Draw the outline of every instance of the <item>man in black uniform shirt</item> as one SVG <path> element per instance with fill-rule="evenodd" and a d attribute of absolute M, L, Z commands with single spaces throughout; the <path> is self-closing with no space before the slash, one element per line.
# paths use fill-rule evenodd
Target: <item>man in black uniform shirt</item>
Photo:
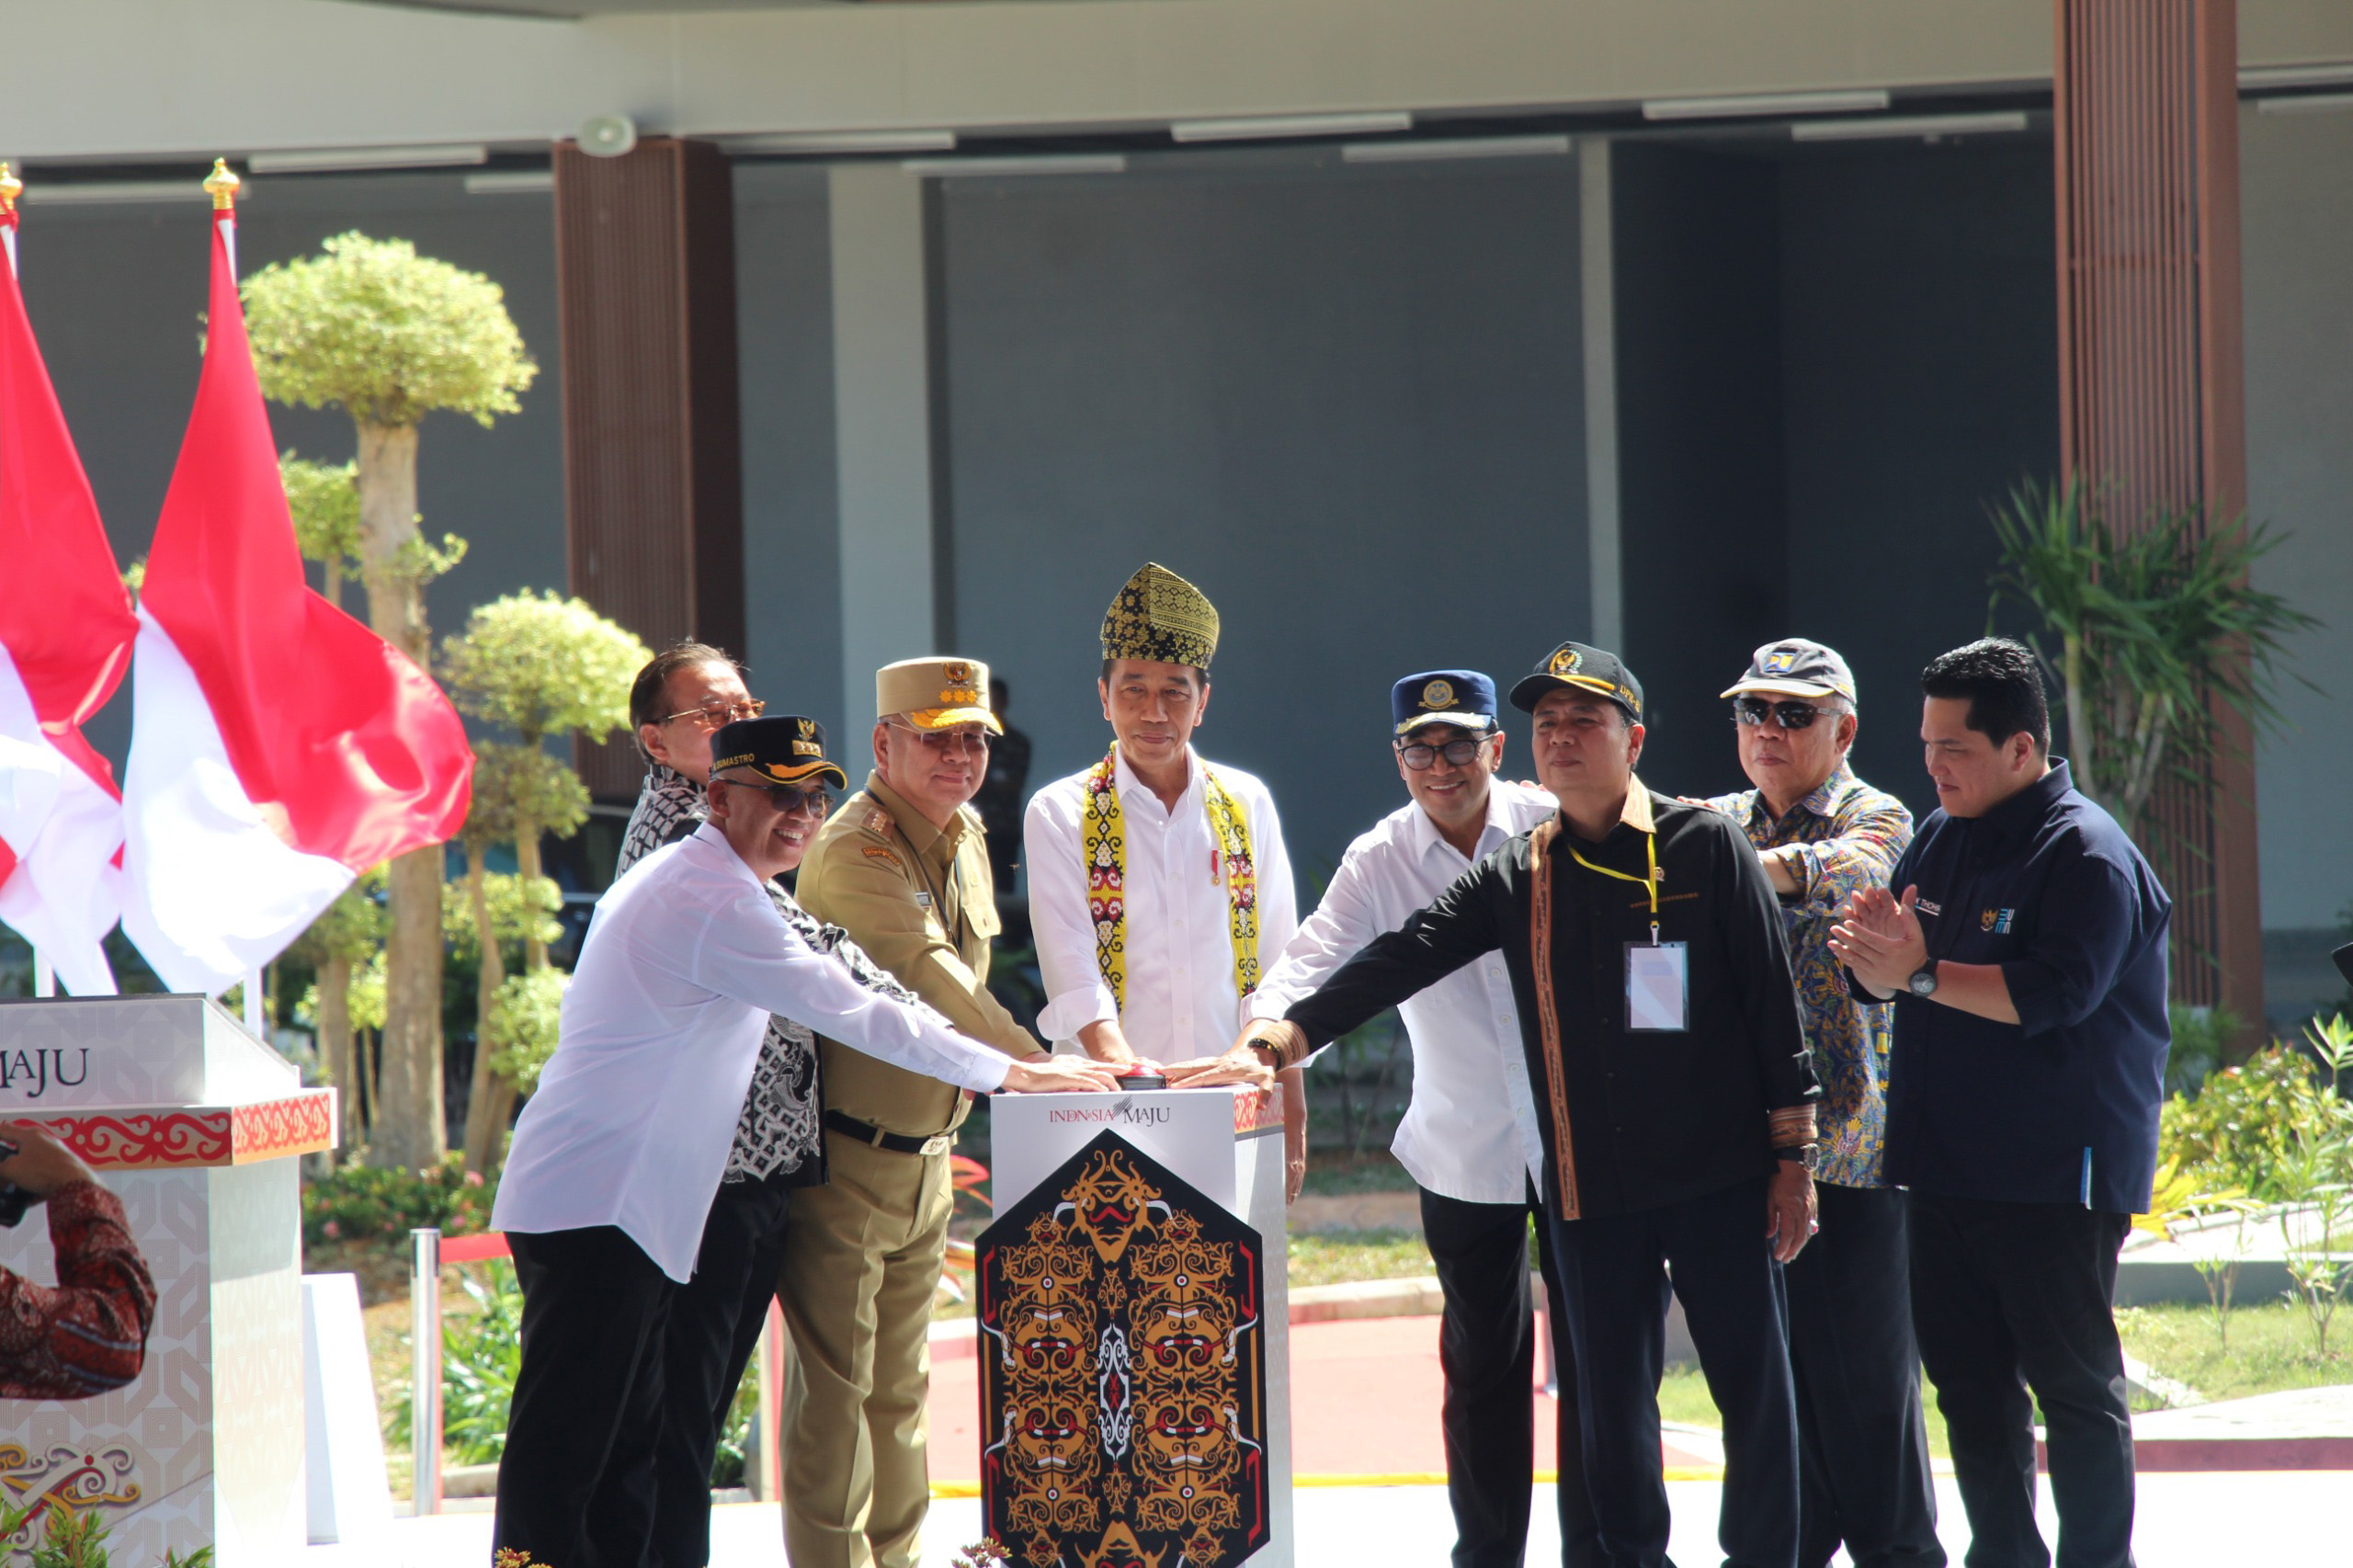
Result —
<path fill-rule="evenodd" d="M 1938 1394 L 1972 1531 L 1971 1568 L 2045 1568 L 2052 1561 L 2035 1523 L 2034 1405 L 2043 1412 L 2063 1568 L 2129 1568 L 2134 1501 L 2133 1460 L 2122 1357 L 2112 1312 L 2118 1256 L 2131 1216 L 2151 1199 L 2169 1031 L 2165 1008 L 2168 899 L 2140 852 L 2110 816 L 2074 789 L 2066 762 L 2049 756 L 2048 710 L 2034 654 L 2018 643 L 1990 638 L 1941 655 L 1925 669 L 1922 737 L 1939 802 L 1894 869 L 1889 887 L 1859 892 L 1830 940 L 1855 980 L 1874 996 L 1897 998 L 1889 1085 L 1887 1178 L 1908 1187 L 1912 1299 L 1919 1351 Z"/>
<path fill-rule="evenodd" d="M 1723 1418 L 1727 1464 L 1719 1535 L 1731 1568 L 1791 1568 L 1798 1545 L 1797 1437 L 1779 1264 L 1797 1255 L 1813 1228 L 1815 1075 L 1805 1051 L 1778 903 L 1754 850 L 1729 817 L 1648 791 L 1631 773 L 1643 744 L 1641 687 L 1613 653 L 1564 642 L 1511 691 L 1513 704 L 1532 713 L 1539 780 L 1561 801 L 1561 813 L 1482 858 L 1434 903 L 1372 943 L 1281 1018 L 1252 1024 L 1244 1039 L 1281 1067 L 1490 951 L 1502 950 L 1514 993 L 1544 1148 L 1543 1199 L 1578 1367 L 1586 1478 L 1600 1540 L 1611 1562 L 1647 1568 L 1664 1562 L 1669 1530 L 1656 1408 L 1671 1269 L 1703 1368 Z"/>

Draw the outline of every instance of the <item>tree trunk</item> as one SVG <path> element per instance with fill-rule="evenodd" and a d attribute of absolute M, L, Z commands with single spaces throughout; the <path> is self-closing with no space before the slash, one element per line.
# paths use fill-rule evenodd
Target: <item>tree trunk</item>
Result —
<path fill-rule="evenodd" d="M 360 1085 L 348 1006 L 352 962 L 348 958 L 332 957 L 324 960 L 318 972 L 317 1025 L 322 1064 L 328 1081 L 338 1089 L 338 1115 L 341 1148 L 347 1152 L 365 1141 Z"/>
<path fill-rule="evenodd" d="M 443 854 L 436 845 L 394 858 L 387 875 L 391 931 L 386 949 L 388 1019 L 383 1033 L 382 1091 L 370 1142 L 370 1160 L 385 1167 L 415 1168 L 437 1164 L 448 1148 L 442 1081 L 440 903 Z M 362 569 L 372 630 L 423 667 L 429 667 L 429 637 L 421 586 L 404 559 L 404 549 L 417 535 L 415 495 L 416 429 L 412 426 L 389 426 L 357 420 Z"/>
<path fill-rule="evenodd" d="M 485 1182 L 494 1180 L 503 1163 L 506 1135 L 513 1119 L 519 1091 L 514 1083 L 502 1076 L 494 1076 L 490 1090 L 489 1117 L 490 1132 L 487 1155 L 483 1173 Z"/>
<path fill-rule="evenodd" d="M 415 426 L 381 425 L 361 421 L 358 423 L 358 488 L 359 496 L 361 568 L 368 591 L 370 628 L 423 666 L 428 663 L 429 640 L 421 589 L 403 556 L 406 546 L 418 537 L 415 471 L 418 439 Z"/>
<path fill-rule="evenodd" d="M 505 1124 L 492 1120 L 494 1098 L 488 1021 L 492 1002 L 504 979 L 503 959 L 487 908 L 483 881 L 486 846 L 469 842 L 467 884 L 480 952 L 475 1054 L 471 1077 L 463 1145 L 466 1170 L 488 1177 L 498 1135 Z"/>
<path fill-rule="evenodd" d="M 333 557 L 323 563 L 323 597 L 339 610 L 343 608 L 342 591 L 342 563 L 339 557 Z"/>
<path fill-rule="evenodd" d="M 370 1162 L 380 1167 L 415 1169 L 438 1165 L 448 1150 L 443 1085 L 443 1040 L 440 1013 L 443 973 L 443 948 L 439 919 L 443 849 L 436 844 L 396 857 L 388 867 L 388 895 L 392 926 L 386 945 L 387 1020 L 382 1036 L 381 1094 L 370 1140 Z"/>
<path fill-rule="evenodd" d="M 516 825 L 516 842 L 518 873 L 526 891 L 534 886 L 542 874 L 540 835 L 536 824 L 518 814 Z M 550 966 L 546 943 L 538 939 L 534 921 L 525 938 L 524 963 L 528 971 L 542 970 Z M 537 744 L 536 738 L 531 738 L 529 744 Z"/>

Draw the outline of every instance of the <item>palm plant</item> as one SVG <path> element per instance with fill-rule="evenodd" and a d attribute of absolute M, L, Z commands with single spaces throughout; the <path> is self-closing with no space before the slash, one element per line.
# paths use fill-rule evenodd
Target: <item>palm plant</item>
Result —
<path fill-rule="evenodd" d="M 2252 566 L 2279 543 L 2281 536 L 2239 518 L 2214 526 L 2198 506 L 2159 514 L 2137 530 L 2110 523 L 2090 486 L 2080 480 L 2048 488 L 2027 480 L 1991 515 L 2003 556 L 1992 581 L 1994 608 L 2008 602 L 2030 610 L 2042 624 L 2028 640 L 2054 670 L 2063 700 L 2069 756 L 2077 785 L 2107 807 L 2136 839 L 2150 843 L 2150 801 L 2165 778 L 2202 779 L 2231 744 L 2216 708 L 2219 703 L 2259 731 L 2280 721 L 2274 697 L 2288 637 L 2319 623 L 2284 598 L 2251 585 Z"/>

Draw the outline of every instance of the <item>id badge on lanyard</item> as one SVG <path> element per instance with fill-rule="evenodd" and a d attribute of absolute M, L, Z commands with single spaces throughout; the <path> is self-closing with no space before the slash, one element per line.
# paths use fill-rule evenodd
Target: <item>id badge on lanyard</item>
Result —
<path fill-rule="evenodd" d="M 1682 1032 L 1688 1030 L 1688 972 L 1687 942 L 1660 943 L 1654 940 L 1649 943 L 1625 943 L 1627 1028 L 1629 1032 Z"/>
<path fill-rule="evenodd" d="M 1625 943 L 1626 1031 L 1631 1032 L 1686 1032 L 1688 1028 L 1688 944 L 1660 942 L 1658 871 L 1655 856 L 1655 834 L 1644 835 L 1649 878 L 1638 879 L 1586 860 L 1572 847 L 1571 856 L 1582 866 L 1614 879 L 1643 885 L 1650 903 L 1650 941 Z"/>

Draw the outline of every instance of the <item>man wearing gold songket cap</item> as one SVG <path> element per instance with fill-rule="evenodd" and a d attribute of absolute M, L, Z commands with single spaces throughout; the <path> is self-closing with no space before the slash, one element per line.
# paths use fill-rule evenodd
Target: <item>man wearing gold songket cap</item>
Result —
<path fill-rule="evenodd" d="M 1298 1065 L 1227 1054 L 1262 968 L 1286 947 L 1297 926 L 1295 892 L 1276 806 L 1261 780 L 1234 767 L 1205 762 L 1189 743 L 1208 710 L 1220 618 L 1207 597 L 1177 574 L 1148 562 L 1120 588 L 1102 623 L 1099 699 L 1115 741 L 1099 763 L 1041 789 L 1027 807 L 1025 838 L 1031 918 L 1047 1001 L 1038 1028 L 1113 1064 L 1139 1061 L 1167 1064 L 1173 1078 L 1201 1084 L 1266 1080 L 1283 1068 L 1290 1195 L 1295 1198 L 1305 1169 L 1305 1108 Z"/>

